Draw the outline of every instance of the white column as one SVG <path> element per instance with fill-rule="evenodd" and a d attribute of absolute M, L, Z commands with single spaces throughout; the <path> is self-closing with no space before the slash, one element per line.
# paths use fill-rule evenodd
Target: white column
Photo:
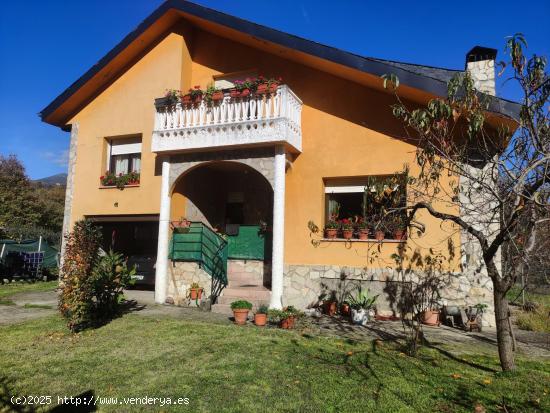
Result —
<path fill-rule="evenodd" d="M 171 203 L 169 183 L 170 164 L 168 159 L 164 159 L 162 165 L 162 179 L 161 184 L 160 207 L 157 256 L 155 278 L 155 302 L 161 304 L 165 302 L 166 298 L 167 283 L 168 263 L 169 230 L 170 212 L 170 201 Z"/>
<path fill-rule="evenodd" d="M 274 167 L 274 193 L 273 210 L 272 271 L 272 289 L 270 307 L 278 309 L 282 308 L 283 282 L 284 260 L 284 237 L 285 215 L 285 176 L 286 156 L 284 146 L 279 146 L 275 148 Z"/>

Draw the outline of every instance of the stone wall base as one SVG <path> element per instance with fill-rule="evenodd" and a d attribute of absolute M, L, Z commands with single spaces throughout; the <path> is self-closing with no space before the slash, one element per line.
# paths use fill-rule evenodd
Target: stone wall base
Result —
<path fill-rule="evenodd" d="M 189 289 L 192 283 L 197 282 L 203 289 L 203 301 L 207 300 L 210 296 L 211 292 L 211 276 L 202 269 L 197 262 L 184 262 L 180 261 L 174 262 L 169 261 L 168 277 L 167 300 L 172 299 L 174 304 L 180 306 L 196 306 L 196 303 L 189 298 Z"/>
<path fill-rule="evenodd" d="M 341 302 L 346 299 L 349 293 L 354 293 L 359 286 L 364 290 L 369 288 L 369 295 L 379 295 L 376 305 L 378 313 L 386 315 L 399 315 L 399 303 L 403 287 L 408 284 L 417 284 L 427 277 L 426 273 L 410 271 L 399 271 L 392 269 L 378 269 L 323 265 L 285 265 L 283 305 L 292 305 L 302 309 L 310 308 L 318 304 L 323 298 L 332 297 Z M 437 276 L 442 280 L 442 286 L 439 290 L 438 302 L 442 305 L 455 305 L 461 307 L 473 306 L 481 302 L 488 306 L 483 318 L 483 326 L 494 326 L 493 286 L 490 278 L 480 272 L 472 271 L 460 273 L 442 273 Z"/>

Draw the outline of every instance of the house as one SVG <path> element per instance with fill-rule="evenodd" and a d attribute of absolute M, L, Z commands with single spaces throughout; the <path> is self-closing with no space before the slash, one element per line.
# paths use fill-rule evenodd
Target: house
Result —
<path fill-rule="evenodd" d="M 441 292 L 442 303 L 459 305 L 492 304 L 491 282 L 480 264 L 479 253 L 470 247 L 465 235 L 426 214 L 419 216 L 427 228 L 425 234 L 409 233 L 407 237 L 382 234 L 383 240 L 329 237 L 311 230 L 330 221 L 332 214 L 341 219 L 363 214 L 365 189 L 382 187 L 409 163 L 414 174 L 414 146 L 406 138 L 402 124 L 390 112 L 396 97 L 383 88 L 382 75 L 392 73 L 400 79 L 399 95 L 408 104 L 424 104 L 433 97 L 446 95 L 447 81 L 462 71 L 363 57 L 271 29 L 182 0 L 169 0 L 160 6 L 110 52 L 40 112 L 42 120 L 70 132 L 70 150 L 64 230 L 68 232 L 75 221 L 86 217 L 102 226 L 106 245 L 130 256 L 154 275 L 155 300 L 160 303 L 188 304 L 188 291 L 193 282 L 200 284 L 214 311 L 227 311 L 230 302 L 241 297 L 276 308 L 290 304 L 303 308 L 313 305 L 325 294 L 343 295 L 350 285 L 361 285 L 381 294 L 378 305 L 380 313 L 395 313 L 395 294 L 403 281 L 394 257 L 406 247 L 417 255 L 438 254 L 450 279 Z M 467 55 L 467 65 L 480 91 L 495 96 L 494 49 L 475 47 Z M 489 106 L 491 125 L 514 127 L 519 105 L 494 97 Z M 247 93 L 241 81 L 261 76 L 283 81 L 266 93 Z M 406 203 L 406 183 L 394 183 L 398 202 Z M 407 274 L 419 278 L 428 269 L 415 263 Z M 214 100 L 213 94 L 197 96 L 209 85 L 224 92 Z M 182 104 L 176 91 L 190 91 Z"/>

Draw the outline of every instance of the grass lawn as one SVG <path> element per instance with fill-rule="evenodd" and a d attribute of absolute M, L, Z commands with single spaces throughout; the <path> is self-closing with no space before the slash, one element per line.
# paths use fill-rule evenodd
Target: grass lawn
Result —
<path fill-rule="evenodd" d="M 0 402 L 9 395 L 32 395 L 75 396 L 88 391 L 99 397 L 189 397 L 189 406 L 168 407 L 101 405 L 99 411 L 161 411 L 248 412 L 252 411 L 357 412 L 472 412 L 476 403 L 480 403 L 490 412 L 535 412 L 550 411 L 550 363 L 533 360 L 518 360 L 519 370 L 511 374 L 500 373 L 496 358 L 472 355 L 450 358 L 433 349 L 424 349 L 421 358 L 410 358 L 388 343 L 354 343 L 336 339 L 302 336 L 296 332 L 229 325 L 129 314 L 97 329 L 69 335 L 60 317 L 54 316 L 0 328 L 0 373 L 3 383 Z"/>
<path fill-rule="evenodd" d="M 13 303 L 9 297 L 13 295 L 18 293 L 29 292 L 33 292 L 52 291 L 57 288 L 58 282 L 56 281 L 49 281 L 45 282 L 41 281 L 37 281 L 32 283 L 28 282 L 17 282 L 5 284 L 0 284 L 0 305 L 13 305 Z"/>
<path fill-rule="evenodd" d="M 525 291 L 525 298 L 526 302 L 535 302 L 538 306 L 535 311 L 522 311 L 517 314 L 516 319 L 516 323 L 519 328 L 524 330 L 550 333 L 550 294 L 539 294 Z M 517 298 L 517 302 L 521 303 L 521 288 L 515 285 L 507 294 L 509 300 L 513 300 Z"/>

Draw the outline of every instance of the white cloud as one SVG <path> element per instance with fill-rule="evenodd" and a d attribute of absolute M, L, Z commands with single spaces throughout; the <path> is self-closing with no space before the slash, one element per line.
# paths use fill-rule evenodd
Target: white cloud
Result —
<path fill-rule="evenodd" d="M 64 150 L 56 152 L 50 151 L 46 151 L 41 154 L 41 157 L 47 161 L 47 162 L 52 163 L 58 166 L 67 166 L 69 157 L 69 153 L 68 150 Z"/>

